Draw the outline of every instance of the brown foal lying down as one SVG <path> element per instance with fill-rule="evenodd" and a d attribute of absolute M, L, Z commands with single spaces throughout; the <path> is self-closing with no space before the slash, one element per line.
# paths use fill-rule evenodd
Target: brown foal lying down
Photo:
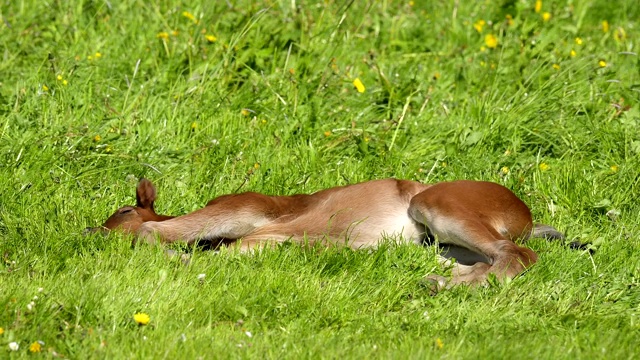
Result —
<path fill-rule="evenodd" d="M 150 181 L 142 178 L 137 187 L 136 206 L 121 207 L 101 227 L 89 230 L 118 230 L 135 235 L 134 242 L 165 243 L 180 241 L 192 244 L 199 241 L 230 244 L 243 251 L 284 241 L 303 242 L 343 243 L 353 248 L 375 247 L 385 235 L 420 245 L 435 236 L 439 243 L 449 247 L 449 257 L 456 257 L 451 284 L 484 284 L 489 273 L 494 273 L 499 279 L 513 278 L 537 261 L 536 253 L 515 243 L 532 237 L 563 238 L 562 234 L 550 226 L 533 224 L 530 209 L 508 189 L 496 183 L 464 180 L 428 185 L 413 181 L 391 179 L 375 180 L 352 185 L 331 188 L 307 195 L 271 196 L 250 192 L 221 196 L 211 201 L 203 208 L 182 216 L 174 217 L 155 214 L 156 189 Z M 442 277 L 432 276 L 441 286 L 445 284 Z"/>

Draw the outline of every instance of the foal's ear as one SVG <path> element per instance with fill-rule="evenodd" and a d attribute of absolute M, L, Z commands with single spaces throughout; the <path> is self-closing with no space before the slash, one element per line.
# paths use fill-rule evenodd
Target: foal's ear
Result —
<path fill-rule="evenodd" d="M 142 178 L 139 183 L 136 190 L 136 206 L 145 209 L 154 210 L 154 203 L 156 199 L 156 189 L 153 184 L 148 179 Z"/>

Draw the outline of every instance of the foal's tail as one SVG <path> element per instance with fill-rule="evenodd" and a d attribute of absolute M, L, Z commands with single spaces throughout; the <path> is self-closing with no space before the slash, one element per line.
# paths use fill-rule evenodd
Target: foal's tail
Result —
<path fill-rule="evenodd" d="M 537 238 L 543 238 L 547 240 L 561 240 L 565 239 L 565 235 L 553 227 L 548 225 L 536 223 L 533 228 L 530 237 Z"/>
<path fill-rule="evenodd" d="M 553 227 L 548 225 L 536 223 L 533 228 L 530 237 L 535 238 L 543 238 L 547 240 L 564 240 L 566 239 L 565 235 Z M 591 253 L 593 250 L 588 244 L 584 244 L 577 240 L 569 242 L 569 246 L 571 249 L 584 250 L 590 250 Z"/>

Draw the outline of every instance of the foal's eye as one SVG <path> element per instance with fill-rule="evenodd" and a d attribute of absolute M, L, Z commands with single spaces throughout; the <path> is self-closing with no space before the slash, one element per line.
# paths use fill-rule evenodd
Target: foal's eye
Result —
<path fill-rule="evenodd" d="M 119 214 L 125 214 L 135 211 L 131 208 L 128 208 L 120 210 Z"/>

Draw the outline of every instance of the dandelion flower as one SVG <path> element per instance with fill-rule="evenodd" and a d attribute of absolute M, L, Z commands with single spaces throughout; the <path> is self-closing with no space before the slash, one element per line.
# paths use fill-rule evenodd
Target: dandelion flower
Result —
<path fill-rule="evenodd" d="M 4 332 L 4 330 L 1 326 L 0 328 L 0 334 L 1 336 Z"/>
<path fill-rule="evenodd" d="M 358 92 L 360 93 L 364 93 L 366 89 L 364 85 L 360 79 L 358 78 L 357 78 L 353 80 L 353 84 Z"/>
<path fill-rule="evenodd" d="M 444 346 L 444 345 L 443 341 L 439 338 L 438 337 L 435 341 L 435 344 L 438 349 L 442 349 Z"/>
<path fill-rule="evenodd" d="M 479 33 L 481 33 L 483 29 L 486 24 L 487 23 L 483 20 L 481 19 L 477 21 L 473 24 L 474 29 Z"/>
<path fill-rule="evenodd" d="M 542 20 L 546 22 L 550 20 L 552 16 L 551 13 L 547 12 L 544 12 L 542 15 Z"/>
<path fill-rule="evenodd" d="M 332 134 L 331 131 L 325 131 L 324 133 L 325 137 L 328 137 Z"/>
<path fill-rule="evenodd" d="M 496 48 L 498 44 L 498 40 L 496 36 L 492 34 L 487 34 L 484 40 L 487 47 L 490 48 L 494 49 Z"/>
<path fill-rule="evenodd" d="M 510 172 L 509 168 L 506 166 L 505 166 L 501 168 L 501 172 L 506 175 L 507 174 Z"/>
<path fill-rule="evenodd" d="M 187 18 L 197 24 L 198 22 L 194 15 L 187 11 L 184 11 L 182 14 L 182 16 Z"/>
<path fill-rule="evenodd" d="M 295 73 L 295 69 L 293 68 L 291 68 L 287 71 L 292 75 L 296 74 Z"/>
<path fill-rule="evenodd" d="M 144 313 L 136 313 L 133 317 L 134 321 L 139 325 L 147 325 L 150 321 L 150 317 L 148 314 Z"/>
<path fill-rule="evenodd" d="M 619 42 L 625 39 L 626 38 L 626 34 L 625 30 L 621 27 L 619 27 L 615 30 L 614 35 L 614 40 L 615 38 L 616 42 Z"/>
<path fill-rule="evenodd" d="M 247 109 L 243 109 L 242 108 L 241 113 L 244 116 L 248 116 L 250 113 L 251 112 Z"/>
<path fill-rule="evenodd" d="M 62 79 L 63 81 L 63 77 L 61 75 L 57 75 L 57 80 L 61 81 Z"/>
<path fill-rule="evenodd" d="M 213 35 L 205 35 L 206 40 L 209 42 L 214 42 L 218 39 Z"/>
<path fill-rule="evenodd" d="M 103 57 L 101 56 L 103 55 L 99 52 L 96 52 L 95 55 L 94 55 L 96 59 Z"/>
<path fill-rule="evenodd" d="M 10 342 L 8 345 L 10 350 L 13 351 L 18 351 L 19 349 L 19 344 L 16 342 Z"/>
<path fill-rule="evenodd" d="M 603 32 L 607 33 L 609 30 L 609 24 L 607 20 L 603 20 L 602 23 L 602 28 Z"/>
<path fill-rule="evenodd" d="M 50 89 L 45 85 L 43 83 L 42 88 L 42 90 L 46 92 L 47 91 Z"/>
<path fill-rule="evenodd" d="M 574 40 L 577 45 L 581 45 L 583 44 L 583 40 L 579 37 L 576 37 L 575 40 Z"/>
<path fill-rule="evenodd" d="M 553 69 L 558 70 L 560 70 L 560 65 L 558 64 L 554 64 L 552 65 Z"/>
<path fill-rule="evenodd" d="M 42 346 L 39 341 L 34 341 L 29 347 L 29 351 L 33 353 L 37 353 L 42 351 Z"/>
<path fill-rule="evenodd" d="M 193 122 L 191 125 L 191 129 L 194 130 L 198 127 L 198 126 L 197 122 Z"/>
<path fill-rule="evenodd" d="M 68 84 L 68 82 L 66 79 L 62 81 L 62 84 L 65 86 L 69 85 Z"/>
<path fill-rule="evenodd" d="M 169 34 L 166 32 L 160 32 L 156 34 L 157 38 L 160 38 L 164 40 L 168 40 L 169 38 Z"/>
<path fill-rule="evenodd" d="M 610 168 L 611 172 L 613 173 L 617 173 L 619 169 L 618 165 L 612 165 Z"/>
<path fill-rule="evenodd" d="M 608 66 L 607 65 L 606 61 L 602 60 L 601 59 L 598 63 L 599 66 L 604 68 L 604 67 Z"/>
<path fill-rule="evenodd" d="M 570 52 L 570 56 L 573 57 L 577 56 L 577 52 L 576 51 L 572 49 Z"/>
<path fill-rule="evenodd" d="M 534 11 L 537 13 L 541 13 L 540 12 L 542 8 L 542 2 L 541 0 L 537 0 L 535 3 Z"/>
<path fill-rule="evenodd" d="M 545 171 L 549 170 L 550 166 L 547 164 L 543 162 L 539 164 L 539 168 L 541 171 Z"/>
<path fill-rule="evenodd" d="M 512 26 L 514 22 L 513 19 L 512 15 L 511 14 L 507 14 L 505 17 L 507 21 L 507 25 L 510 26 Z"/>
<path fill-rule="evenodd" d="M 100 135 L 96 135 L 93 137 L 93 141 L 96 142 L 97 142 L 101 141 L 101 137 Z"/>

